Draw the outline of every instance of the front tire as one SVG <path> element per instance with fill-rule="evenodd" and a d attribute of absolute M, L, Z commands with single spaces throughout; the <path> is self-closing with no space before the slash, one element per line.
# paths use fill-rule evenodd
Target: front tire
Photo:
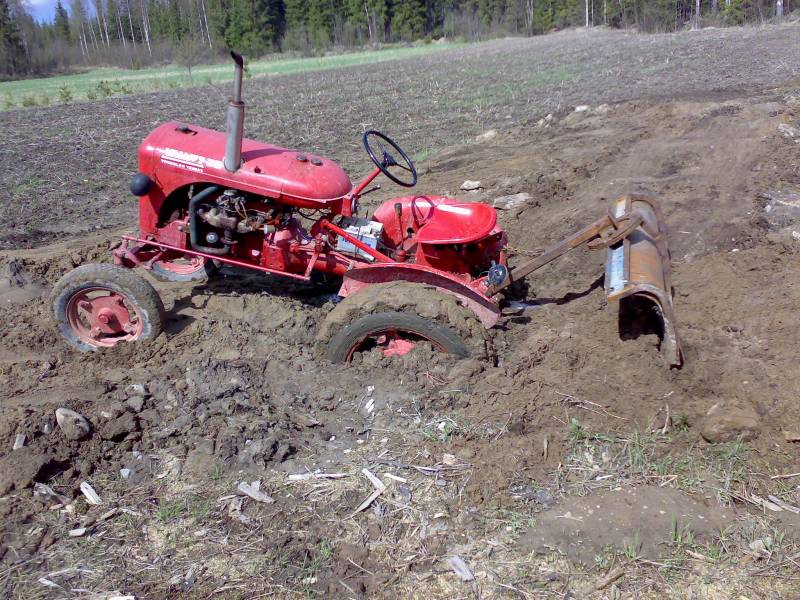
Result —
<path fill-rule="evenodd" d="M 180 256 L 171 259 L 156 261 L 152 263 L 151 273 L 157 280 L 167 282 L 203 282 L 208 281 L 218 270 L 217 264 L 212 261 L 198 256 Z"/>
<path fill-rule="evenodd" d="M 107 264 L 87 264 L 70 271 L 57 282 L 52 293 L 52 305 L 58 328 L 67 343 L 77 350 L 85 352 L 111 347 L 123 342 L 153 340 L 162 332 L 164 308 L 160 298 L 149 282 L 128 269 L 120 266 Z"/>

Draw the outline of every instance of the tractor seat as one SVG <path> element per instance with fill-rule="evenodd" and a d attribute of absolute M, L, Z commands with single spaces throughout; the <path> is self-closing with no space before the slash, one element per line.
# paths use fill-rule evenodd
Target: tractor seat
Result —
<path fill-rule="evenodd" d="M 496 224 L 497 216 L 493 207 L 479 203 L 459 203 L 447 204 L 441 203 L 430 207 L 429 217 L 417 232 L 417 242 L 424 244 L 450 244 L 469 243 L 483 238 L 490 234 Z"/>

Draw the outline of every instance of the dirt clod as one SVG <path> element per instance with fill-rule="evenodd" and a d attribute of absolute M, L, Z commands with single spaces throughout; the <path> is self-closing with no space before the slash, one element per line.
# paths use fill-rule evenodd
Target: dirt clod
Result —
<path fill-rule="evenodd" d="M 100 428 L 100 435 L 102 439 L 112 441 L 121 441 L 126 435 L 139 430 L 139 424 L 136 416 L 126 411 L 125 413 L 111 420 Z"/>

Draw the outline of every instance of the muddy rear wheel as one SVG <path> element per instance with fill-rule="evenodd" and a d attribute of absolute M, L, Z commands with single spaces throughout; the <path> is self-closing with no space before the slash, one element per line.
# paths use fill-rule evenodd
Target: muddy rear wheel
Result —
<path fill-rule="evenodd" d="M 61 278 L 55 286 L 52 295 L 54 315 L 60 332 L 68 344 L 80 351 L 93 351 L 114 346 L 123 342 L 152 340 L 160 334 L 163 328 L 163 305 L 157 293 L 147 281 L 127 268 L 108 264 L 88 264 L 78 267 Z"/>
<path fill-rule="evenodd" d="M 464 358 L 469 356 L 470 352 L 466 344 L 456 332 L 449 328 L 430 320 L 411 314 L 399 312 L 382 312 L 363 316 L 338 331 L 326 346 L 326 358 L 335 363 L 349 362 L 356 352 L 379 348 L 385 356 L 400 356 L 412 351 L 418 342 L 428 341 L 438 350 Z"/>
<path fill-rule="evenodd" d="M 444 293 L 431 286 L 406 282 L 392 282 L 373 285 L 341 301 L 326 318 L 317 336 L 317 353 L 333 362 L 349 362 L 357 352 L 376 350 L 382 352 L 384 356 L 397 356 L 405 354 L 421 343 L 428 343 L 437 350 L 461 357 L 488 358 L 492 356 L 490 335 L 470 310 L 460 305 L 455 297 Z"/>

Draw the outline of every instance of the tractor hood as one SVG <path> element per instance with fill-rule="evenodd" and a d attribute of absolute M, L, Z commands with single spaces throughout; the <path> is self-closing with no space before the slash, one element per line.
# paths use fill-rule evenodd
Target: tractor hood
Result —
<path fill-rule="evenodd" d="M 304 207 L 320 208 L 341 200 L 351 192 L 352 184 L 348 176 L 337 163 L 318 156 L 266 144 L 245 138 L 242 143 L 242 163 L 240 169 L 232 173 L 226 170 L 223 164 L 226 141 L 225 133 L 193 125 L 186 125 L 176 122 L 168 122 L 151 132 L 143 141 L 139 149 L 140 169 L 155 181 L 165 196 L 177 188 L 194 182 L 211 182 L 263 195 Z"/>

